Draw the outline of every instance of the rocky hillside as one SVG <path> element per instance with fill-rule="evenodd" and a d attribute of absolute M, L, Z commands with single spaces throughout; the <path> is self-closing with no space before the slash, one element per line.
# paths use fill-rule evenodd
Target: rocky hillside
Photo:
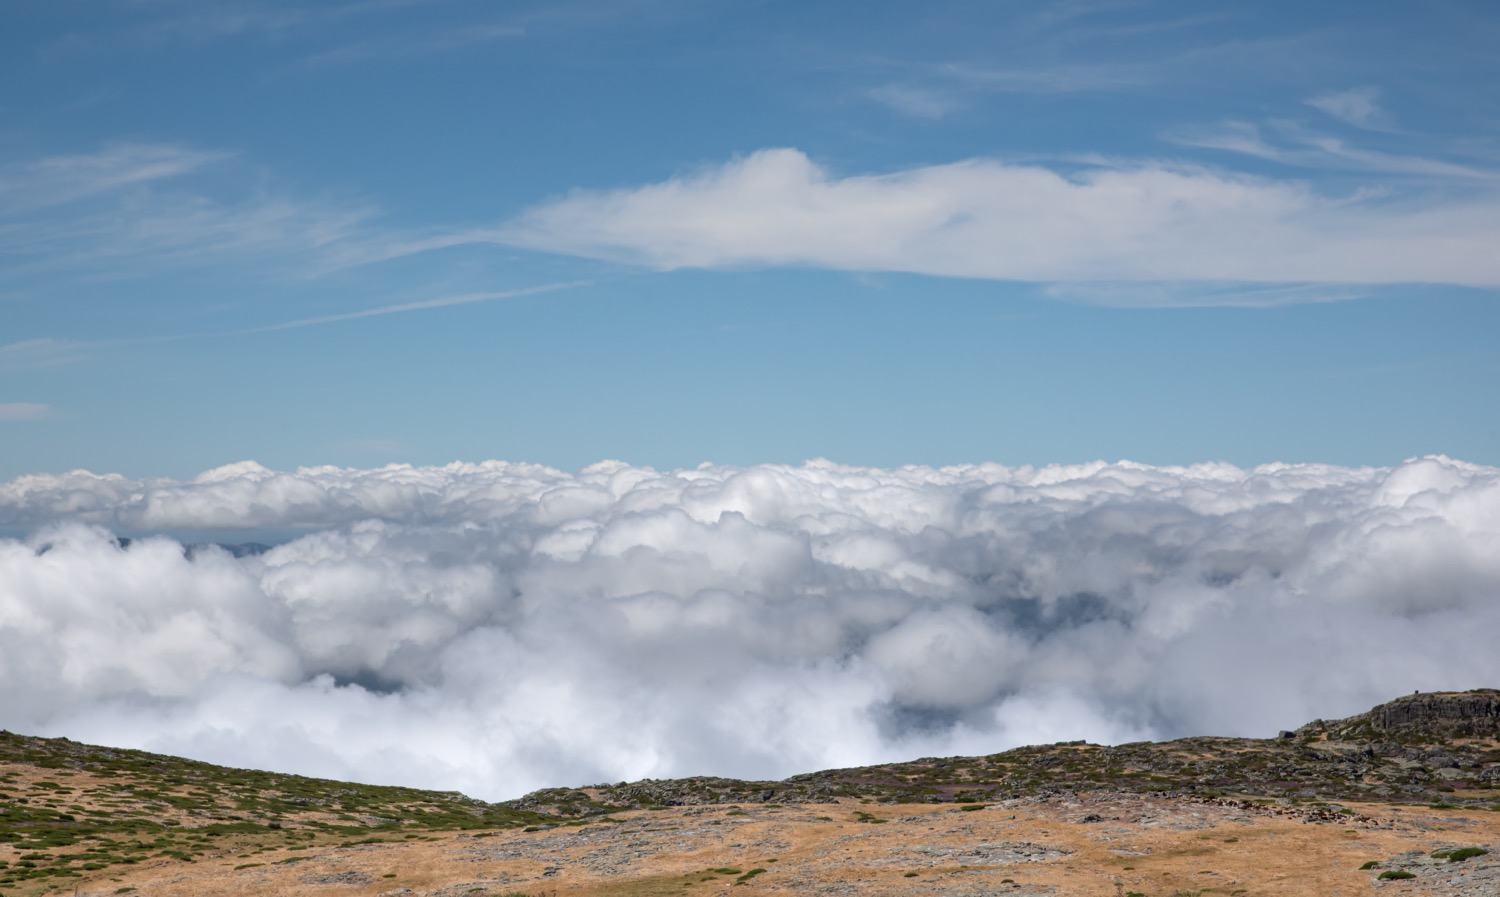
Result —
<path fill-rule="evenodd" d="M 173 757 L 0 732 L 0 896 L 29 895 L 167 859 L 189 863 L 204 857 L 270 855 L 285 863 L 305 852 L 390 839 L 428 838 L 434 833 L 524 826 L 548 819 L 450 793 L 364 785 L 258 771 L 231 769 Z"/>
<path fill-rule="evenodd" d="M 1451 739 L 1494 738 L 1500 734 L 1500 691 L 1486 689 L 1462 693 L 1419 693 L 1394 700 L 1358 716 L 1325 724 L 1320 721 L 1303 728 L 1317 727 L 1335 731 L 1340 738 L 1378 740 L 1381 736 L 1419 742 Z"/>
<path fill-rule="evenodd" d="M 1197 737 L 1162 743 L 1137 743 L 1109 747 L 1079 742 L 1027 747 L 981 757 L 932 758 L 860 768 L 822 771 L 773 782 L 699 778 L 543 790 L 507 804 L 518 810 L 578 816 L 635 808 L 701 804 L 818 802 L 849 796 L 887 802 L 978 802 L 1067 791 L 1190 794 L 1309 801 L 1364 800 L 1461 806 L 1500 806 L 1500 691 L 1486 689 L 1460 693 L 1420 694 L 1400 698 L 1348 719 L 1315 722 L 1268 739 Z"/>
<path fill-rule="evenodd" d="M 27 897 L 87 882 L 115 883 L 114 894 L 139 870 L 168 868 L 174 863 L 210 862 L 236 874 L 254 869 L 269 881 L 282 866 L 352 851 L 501 835 L 568 831 L 621 823 L 611 813 L 681 806 L 682 821 L 702 813 L 775 817 L 783 806 L 800 805 L 810 821 L 836 826 L 835 814 L 854 813 L 853 823 L 885 822 L 880 805 L 927 805 L 934 813 L 1042 803 L 1066 808 L 1144 800 L 1175 806 L 1218 807 L 1247 818 L 1261 814 L 1361 824 L 1362 815 L 1335 802 L 1376 801 L 1439 808 L 1500 810 L 1500 691 L 1406 696 L 1349 719 L 1315 722 L 1268 739 L 1199 738 L 1108 747 L 1078 742 L 1023 748 L 987 756 L 940 758 L 804 774 L 773 783 L 701 778 L 550 789 L 502 804 L 489 804 L 456 794 L 363 785 L 223 767 L 159 755 L 0 732 L 0 895 Z M 1070 809 L 1083 823 L 1105 815 Z"/>

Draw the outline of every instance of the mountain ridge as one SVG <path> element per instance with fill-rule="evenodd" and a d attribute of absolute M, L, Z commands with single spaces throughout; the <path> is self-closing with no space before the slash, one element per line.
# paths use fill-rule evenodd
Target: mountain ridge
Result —
<path fill-rule="evenodd" d="M 1164 742 L 1139 742 L 1105 747 L 1080 741 L 1021 747 L 993 755 L 923 759 L 801 774 L 772 782 L 706 777 L 546 789 L 503 803 L 516 809 L 583 815 L 656 806 L 777 801 L 813 802 L 844 797 L 923 802 L 969 802 L 1005 798 L 1042 789 L 1118 791 L 1148 793 L 1185 791 L 1275 798 L 1364 800 L 1485 805 L 1500 798 L 1468 794 L 1467 786 L 1500 787 L 1500 689 L 1406 695 L 1345 719 L 1315 721 L 1266 739 L 1195 736 Z"/>

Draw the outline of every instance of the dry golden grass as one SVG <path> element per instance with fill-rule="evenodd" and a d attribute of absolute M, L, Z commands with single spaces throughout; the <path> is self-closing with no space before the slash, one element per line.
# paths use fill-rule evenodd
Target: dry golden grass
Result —
<path fill-rule="evenodd" d="M 839 804 L 686 808 L 617 814 L 608 822 L 531 832 L 451 833 L 392 843 L 240 855 L 233 845 L 190 863 L 160 857 L 123 870 L 117 866 L 62 893 L 175 897 L 316 894 L 505 895 L 509 894 L 646 897 L 728 895 L 747 897 L 763 892 L 879 895 L 1048 894 L 1099 897 L 1194 895 L 1314 897 L 1352 897 L 1423 884 L 1377 882 L 1378 869 L 1361 871 L 1362 864 L 1408 851 L 1500 842 L 1500 814 L 1372 805 L 1352 807 L 1372 821 L 1357 824 L 1304 822 L 1303 818 L 1181 800 L 1123 795 L 1084 795 L 1074 798 L 1008 801 L 970 812 L 951 805 Z"/>

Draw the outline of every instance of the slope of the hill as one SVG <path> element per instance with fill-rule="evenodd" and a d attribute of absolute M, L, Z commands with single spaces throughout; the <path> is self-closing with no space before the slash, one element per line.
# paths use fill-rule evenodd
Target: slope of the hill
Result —
<path fill-rule="evenodd" d="M 175 895 L 329 893 L 354 895 L 701 894 L 734 887 L 830 894 L 976 894 L 1223 895 L 1365 893 L 1398 886 L 1410 893 L 1495 897 L 1500 885 L 1500 691 L 1406 696 L 1346 720 L 1318 721 L 1268 739 L 1197 738 L 1106 747 L 1081 743 L 1029 747 L 983 757 L 933 759 L 807 774 L 774 783 L 702 778 L 545 790 L 505 804 L 488 804 L 456 794 L 362 785 L 222 767 L 148 753 L 0 733 L 0 894 Z"/>
<path fill-rule="evenodd" d="M 513 808 L 573 815 L 666 805 L 765 802 L 813 802 L 848 796 L 890 802 L 974 802 L 1060 791 L 1107 791 L 1137 793 L 1186 793 L 1308 800 L 1364 800 L 1480 806 L 1500 805 L 1500 691 L 1486 689 L 1460 693 L 1418 694 L 1401 698 L 1345 720 L 1317 721 L 1268 739 L 1197 737 L 1162 743 L 1145 742 L 1108 747 L 1079 742 L 1027 747 L 982 757 L 932 758 L 860 768 L 816 772 L 774 782 L 700 778 L 543 790 L 509 803 Z"/>
<path fill-rule="evenodd" d="M 60 886 L 160 857 L 189 861 L 208 854 L 314 850 L 367 839 L 424 837 L 433 832 L 510 827 L 540 822 L 538 815 L 470 799 L 459 794 L 364 785 L 224 767 L 138 751 L 89 746 L 64 739 L 45 739 L 0 732 L 0 894 L 33 893 L 37 887 Z"/>

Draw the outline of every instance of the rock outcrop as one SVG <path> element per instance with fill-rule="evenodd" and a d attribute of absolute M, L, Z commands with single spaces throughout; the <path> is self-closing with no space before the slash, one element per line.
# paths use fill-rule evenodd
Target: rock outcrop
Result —
<path fill-rule="evenodd" d="M 1376 730 L 1389 731 L 1407 728 L 1450 728 L 1467 727 L 1487 731 L 1500 729 L 1500 691 L 1481 690 L 1461 693 L 1440 693 L 1418 694 L 1402 697 L 1372 709 L 1369 714 L 1371 724 Z"/>

